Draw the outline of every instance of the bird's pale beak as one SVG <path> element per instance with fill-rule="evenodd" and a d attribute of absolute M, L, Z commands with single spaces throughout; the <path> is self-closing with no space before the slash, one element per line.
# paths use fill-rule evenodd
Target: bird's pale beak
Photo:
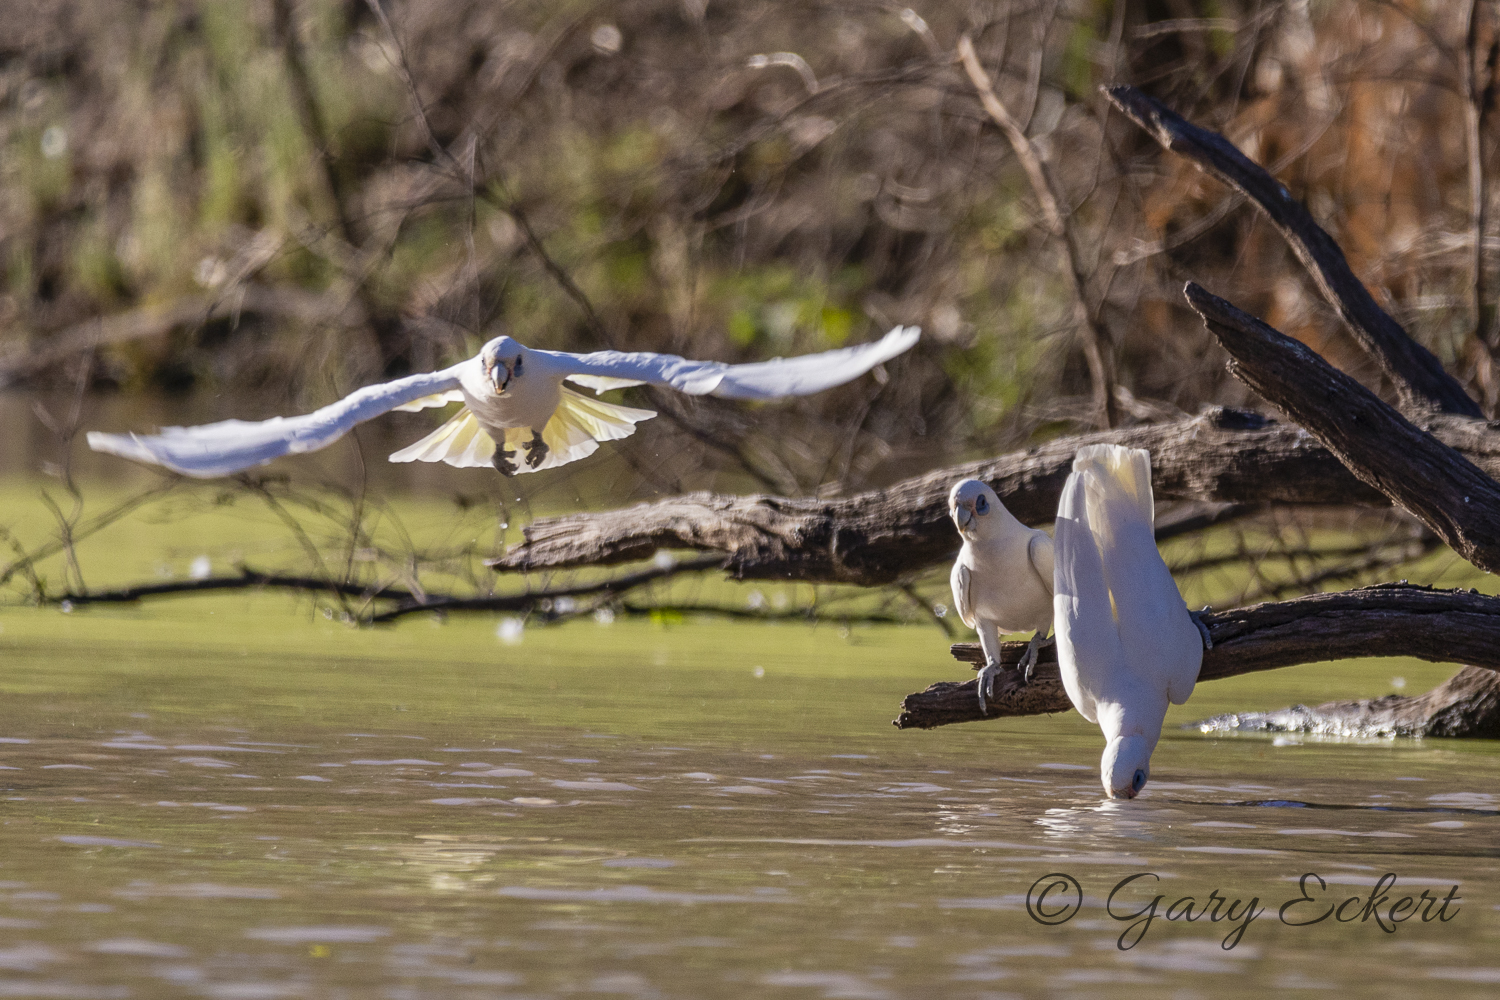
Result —
<path fill-rule="evenodd" d="M 970 527 L 975 517 L 974 504 L 961 502 L 952 510 L 952 515 L 960 531 L 965 531 Z"/>
<path fill-rule="evenodd" d="M 490 379 L 497 393 L 502 393 L 506 390 L 513 375 L 511 367 L 508 363 L 499 360 L 488 372 Z M 498 377 L 503 369 L 504 375 L 503 379 Z"/>

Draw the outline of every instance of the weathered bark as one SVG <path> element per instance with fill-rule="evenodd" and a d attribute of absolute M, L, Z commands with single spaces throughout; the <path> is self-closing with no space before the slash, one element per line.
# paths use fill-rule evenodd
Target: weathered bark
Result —
<path fill-rule="evenodd" d="M 1386 498 L 1351 475 L 1336 457 L 1300 428 L 1241 411 L 1214 408 L 1187 420 L 1065 438 L 998 458 L 956 466 L 906 480 L 884 490 L 831 499 L 691 494 L 609 512 L 576 514 L 538 520 L 524 530 L 524 541 L 491 565 L 504 572 L 612 564 L 648 558 L 658 547 L 726 552 L 725 570 L 740 578 L 778 578 L 871 585 L 886 584 L 952 557 L 959 540 L 947 514 L 946 497 L 954 482 L 970 476 L 988 481 L 1014 516 L 1032 525 L 1050 523 L 1078 447 L 1106 441 L 1151 451 L 1154 491 L 1159 499 L 1254 505 L 1270 503 L 1385 506 Z M 1431 432 L 1485 468 L 1500 472 L 1500 437 L 1492 424 L 1435 414 L 1424 421 Z"/>
<path fill-rule="evenodd" d="M 1500 599 L 1462 590 L 1446 591 L 1405 584 L 1387 584 L 1340 593 L 1311 595 L 1288 601 L 1204 614 L 1214 647 L 1205 651 L 1198 682 L 1300 664 L 1369 656 L 1410 656 L 1430 661 L 1464 663 L 1484 668 L 1491 678 L 1500 670 Z M 996 679 L 994 696 L 988 699 L 989 715 L 980 714 L 975 681 L 937 683 L 920 693 L 908 695 L 894 724 L 899 728 L 929 728 L 958 722 L 1067 711 L 1072 707 L 1062 686 L 1054 646 L 1045 649 L 1030 684 L 1023 684 L 1020 670 L 1007 670 Z M 954 657 L 980 667 L 984 656 L 976 643 L 954 644 Z M 1027 644 L 1005 643 L 1002 662 L 1018 664 Z"/>
<path fill-rule="evenodd" d="M 1154 99 L 1127 85 L 1103 88 L 1110 100 L 1165 148 L 1190 159 L 1204 171 L 1246 195 L 1264 211 L 1311 274 L 1325 298 L 1336 308 L 1367 353 L 1378 362 L 1396 388 L 1404 410 L 1411 414 L 1430 408 L 1473 418 L 1483 418 L 1481 409 L 1431 352 L 1411 338 L 1395 319 L 1382 311 L 1349 267 L 1342 249 L 1278 180 L 1245 156 L 1223 136 L 1190 123 Z"/>
<path fill-rule="evenodd" d="M 1468 666 L 1438 687 L 1420 696 L 1391 695 L 1369 700 L 1330 702 L 1310 708 L 1300 705 L 1268 713 L 1250 712 L 1217 716 L 1195 724 L 1202 732 L 1294 732 L 1351 737 L 1431 736 L 1482 738 L 1500 738 L 1500 689 L 1495 671 Z"/>
<path fill-rule="evenodd" d="M 1500 484 L 1454 449 L 1420 429 L 1349 376 L 1332 367 L 1313 350 L 1189 282 L 1186 297 L 1231 356 L 1228 370 L 1309 431 L 1363 482 L 1374 487 L 1421 520 L 1445 542 L 1475 565 L 1492 573 L 1500 569 Z"/>

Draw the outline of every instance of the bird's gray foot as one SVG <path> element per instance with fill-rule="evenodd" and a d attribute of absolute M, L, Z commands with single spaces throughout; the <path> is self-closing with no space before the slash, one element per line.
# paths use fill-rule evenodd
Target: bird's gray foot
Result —
<path fill-rule="evenodd" d="M 1189 615 L 1200 633 L 1205 651 L 1213 649 L 1213 643 L 1207 627 L 1201 616 L 1211 610 L 1211 606 L 1206 606 L 1198 612 L 1188 611 Z"/>
<path fill-rule="evenodd" d="M 1039 630 L 1029 642 L 1028 647 L 1021 663 L 1022 668 L 1024 669 L 1023 682 L 1029 684 L 1031 680 L 1040 655 L 1040 651 L 1055 642 L 1055 637 L 1049 638 L 1044 636 Z"/>
<path fill-rule="evenodd" d="M 526 456 L 525 460 L 528 467 L 534 470 L 538 468 L 548 455 L 550 449 L 544 441 L 540 432 L 534 430 L 532 439 L 525 444 Z"/>
<path fill-rule="evenodd" d="M 493 466 L 501 473 L 506 476 L 511 476 L 517 473 L 519 467 L 514 463 L 515 451 L 497 449 L 492 459 Z"/>
<path fill-rule="evenodd" d="M 987 704 L 987 695 L 992 696 L 994 680 L 1003 668 L 997 663 L 993 661 L 987 661 L 986 665 L 979 672 L 977 676 L 977 686 L 979 703 L 982 715 L 988 715 Z"/>

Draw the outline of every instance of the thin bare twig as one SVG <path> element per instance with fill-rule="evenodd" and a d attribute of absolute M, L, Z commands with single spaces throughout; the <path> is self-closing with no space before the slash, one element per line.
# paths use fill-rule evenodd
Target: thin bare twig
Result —
<path fill-rule="evenodd" d="M 1076 234 L 1059 207 L 1061 201 L 1036 148 L 995 92 L 988 74 L 980 63 L 971 39 L 966 33 L 960 38 L 957 49 L 958 56 L 986 111 L 1003 132 L 1022 167 L 1037 199 L 1048 231 L 1061 241 L 1066 252 L 1074 294 L 1074 312 L 1093 389 L 1095 420 L 1103 430 L 1118 425 L 1118 410 L 1114 392 L 1113 349 L 1109 338 L 1088 307 L 1087 282 Z"/>

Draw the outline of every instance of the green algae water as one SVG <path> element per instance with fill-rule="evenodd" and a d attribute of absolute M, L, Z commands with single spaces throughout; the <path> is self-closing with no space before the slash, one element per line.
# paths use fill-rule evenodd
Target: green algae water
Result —
<path fill-rule="evenodd" d="M 1296 668 L 1205 684 L 1171 716 L 1142 798 L 1112 804 L 1099 796 L 1099 733 L 1072 713 L 903 733 L 889 726 L 902 694 L 966 674 L 936 628 L 620 622 L 517 630 L 487 616 L 357 629 L 327 619 L 310 603 L 272 595 L 227 595 L 125 607 L 0 612 L 0 995 L 17 997 L 424 998 L 596 996 L 850 998 L 1065 996 L 1237 996 L 1353 989 L 1366 996 L 1488 996 L 1500 983 L 1500 746 L 1486 741 L 1361 741 L 1205 736 L 1179 725 L 1218 712 L 1386 693 L 1398 674 L 1412 693 L 1441 681 L 1450 669 L 1391 659 Z"/>

